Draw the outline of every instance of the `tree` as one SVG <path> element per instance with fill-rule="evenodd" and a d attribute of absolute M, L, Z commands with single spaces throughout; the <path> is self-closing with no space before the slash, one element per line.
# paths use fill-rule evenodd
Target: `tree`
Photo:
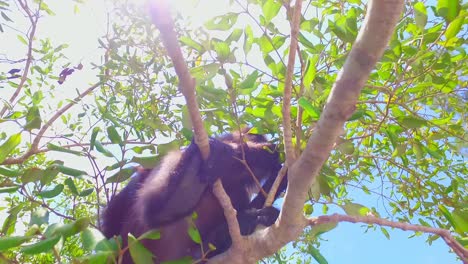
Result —
<path fill-rule="evenodd" d="M 151 7 L 153 22 L 145 9 L 126 3 L 117 3 L 110 13 L 107 34 L 98 40 L 103 61 L 92 63 L 72 63 L 66 56 L 67 46 L 39 36 L 42 18 L 56 13 L 49 1 L 18 0 L 13 4 L 0 0 L 2 34 L 18 34 L 17 40 L 24 53 L 23 57 L 13 58 L 6 54 L 1 60 L 1 85 L 6 94 L 0 107 L 0 185 L 6 216 L 0 231 L 0 259 L 7 263 L 38 263 L 72 261 L 103 261 L 118 256 L 116 240 L 104 240 L 97 229 L 100 210 L 132 174 L 131 162 L 152 168 L 169 149 L 185 145 L 193 136 L 192 125 L 201 151 L 208 152 L 206 131 L 218 133 L 248 124 L 258 132 L 270 134 L 275 141 L 283 142 L 289 180 L 280 218 L 276 225 L 243 239 L 236 230 L 235 215 L 219 183 L 215 187 L 232 230 L 233 248 L 211 261 L 251 262 L 274 253 L 288 242 L 301 237 L 293 246 L 295 250 L 312 255 L 319 263 L 327 263 L 319 250 L 321 234 L 334 228 L 341 221 L 368 223 L 389 237 L 386 226 L 426 233 L 428 242 L 442 238 L 460 259 L 468 261 L 467 244 L 468 220 L 467 201 L 467 112 L 466 20 L 467 6 L 458 1 L 416 2 L 403 5 L 403 1 L 373 1 L 367 6 L 359 1 L 311 1 L 290 5 L 288 1 L 235 1 L 230 12 L 211 19 L 200 28 L 194 28 L 181 17 L 172 22 L 171 14 L 159 2 Z M 76 96 L 54 99 L 59 90 L 75 88 L 69 85 L 74 76 L 91 67 L 99 80 L 88 87 L 78 87 Z M 363 204 L 353 199 L 354 192 L 368 195 L 370 202 Z M 136 241 L 133 250 L 143 258 L 149 255 Z M 330 207 L 341 208 L 346 214 L 326 215 Z M 386 211 L 376 209 L 378 199 L 383 201 Z M 324 215 L 309 217 L 317 210 L 320 205 Z M 79 161 L 87 161 L 85 170 Z"/>

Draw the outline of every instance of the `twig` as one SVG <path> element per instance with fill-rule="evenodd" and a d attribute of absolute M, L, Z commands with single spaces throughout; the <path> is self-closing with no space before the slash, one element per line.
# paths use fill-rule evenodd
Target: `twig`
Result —
<path fill-rule="evenodd" d="M 320 216 L 316 218 L 308 219 L 310 225 L 314 225 L 333 222 L 342 222 L 359 223 L 376 224 L 382 226 L 386 226 L 403 230 L 408 231 L 412 231 L 428 233 L 435 234 L 441 237 L 446 243 L 461 259 L 464 263 L 468 263 L 468 251 L 460 244 L 456 240 L 447 229 L 443 229 L 430 227 L 399 222 L 395 222 L 380 218 L 371 216 L 354 216 L 346 215 L 334 214 L 332 215 Z"/>
<path fill-rule="evenodd" d="M 298 46 L 298 37 L 301 14 L 302 1 L 296 1 L 295 4 L 293 18 L 291 24 L 291 31 L 289 53 L 287 69 L 285 80 L 284 91 L 283 104 L 282 108 L 283 126 L 283 132 L 285 148 L 286 162 L 290 165 L 294 164 L 295 158 L 295 153 L 292 141 L 291 118 L 291 108 L 292 86 L 292 80 L 294 73 L 294 69 L 296 53 Z"/>
<path fill-rule="evenodd" d="M 284 165 L 278 173 L 278 175 L 275 180 L 271 188 L 265 201 L 264 207 L 265 206 L 271 206 L 273 203 L 278 189 L 282 181 L 286 174 L 288 167 L 286 162 Z"/>
<path fill-rule="evenodd" d="M 17 158 L 8 158 L 1 164 L 4 165 L 19 164 L 24 162 L 28 158 L 34 154 L 38 153 L 38 146 L 42 137 L 47 130 L 55 121 L 80 100 L 90 93 L 95 89 L 101 85 L 101 82 L 99 82 L 90 87 L 82 93 L 77 96 L 74 100 L 57 111 L 41 128 L 33 141 L 29 150 L 21 156 Z"/>
<path fill-rule="evenodd" d="M 33 58 L 32 56 L 33 44 L 34 37 L 36 32 L 37 24 L 39 17 L 39 9 L 36 14 L 32 14 L 28 6 L 26 1 L 18 1 L 21 7 L 26 13 L 31 23 L 31 29 L 28 38 L 28 44 L 27 57 L 25 67 L 19 83 L 14 93 L 9 100 L 10 104 L 13 104 L 15 100 L 22 90 L 26 81 Z M 0 117 L 3 117 L 9 106 L 5 105 L 0 112 Z"/>
<path fill-rule="evenodd" d="M 218 199 L 224 211 L 224 214 L 228 223 L 229 233 L 231 237 L 232 243 L 233 248 L 242 246 L 242 236 L 241 236 L 239 224 L 237 220 L 237 213 L 235 209 L 234 209 L 232 205 L 229 197 L 225 191 L 219 178 L 214 184 L 213 192 Z"/>

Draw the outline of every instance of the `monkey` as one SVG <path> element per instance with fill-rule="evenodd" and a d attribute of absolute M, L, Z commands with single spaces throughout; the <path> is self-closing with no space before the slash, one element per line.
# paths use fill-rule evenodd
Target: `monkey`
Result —
<path fill-rule="evenodd" d="M 238 132 L 210 139 L 210 154 L 207 160 L 203 160 L 196 144 L 192 142 L 185 150 L 169 153 L 156 168 L 149 170 L 139 170 L 124 189 L 110 201 L 103 213 L 101 220 L 101 230 L 107 239 L 120 235 L 126 247 L 128 232 L 136 237 L 151 229 L 159 229 L 162 237 L 158 240 L 142 240 L 143 245 L 156 256 L 155 263 L 183 258 L 187 256 L 197 259 L 214 256 L 227 250 L 231 243 L 229 232 L 222 208 L 210 187 L 219 177 L 236 211 L 242 235 L 250 235 L 258 225 L 269 226 L 275 222 L 279 214 L 279 210 L 273 207 L 262 208 L 265 201 L 264 195 L 260 192 L 251 200 L 251 196 L 256 193 L 257 187 L 253 178 L 255 176 L 259 182 L 263 182 L 262 188 L 268 193 L 281 167 L 279 155 L 274 144 L 269 143 L 263 135 Z M 195 211 L 198 216 L 194 221 L 203 241 L 203 248 L 207 250 L 209 242 L 217 248 L 203 257 L 199 246 L 186 234 L 191 222 L 186 219 Z M 286 176 L 277 191 L 275 198 L 286 188 L 287 183 Z M 123 263 L 133 263 L 128 253 L 124 255 Z M 244 156 L 251 172 L 240 161 Z"/>

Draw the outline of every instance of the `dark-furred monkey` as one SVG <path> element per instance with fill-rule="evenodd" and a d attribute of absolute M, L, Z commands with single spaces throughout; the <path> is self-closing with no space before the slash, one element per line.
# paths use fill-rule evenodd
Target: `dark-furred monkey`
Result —
<path fill-rule="evenodd" d="M 265 192 L 269 191 L 281 167 L 279 156 L 275 146 L 267 141 L 263 135 L 234 133 L 210 139 L 210 155 L 206 161 L 203 160 L 197 146 L 192 142 L 185 150 L 172 152 L 163 159 L 160 165 L 151 170 L 141 170 L 136 174 L 125 188 L 110 201 L 102 216 L 102 231 L 107 238 L 120 235 L 126 247 L 128 232 L 136 237 L 151 229 L 159 229 L 162 237 L 157 240 L 143 240 L 142 244 L 154 254 L 156 263 L 163 261 L 174 260 L 189 256 L 195 260 L 202 258 L 201 245 L 206 253 L 210 242 L 217 249 L 209 253 L 208 257 L 221 253 L 229 248 L 231 242 L 223 210 L 212 192 L 211 185 L 219 177 L 237 213 L 242 235 L 252 234 L 258 225 L 271 226 L 276 220 L 280 211 L 273 207 L 263 207 L 265 199 L 254 180 L 253 175 L 257 178 Z M 204 245 L 196 244 L 187 233 L 191 221 L 189 217 L 194 211 L 199 216 L 193 221 L 201 236 Z M 286 189 L 286 176 L 278 190 L 277 195 Z M 127 252 L 122 263 L 133 263 Z M 244 157 L 251 171 L 241 162 Z M 258 194 L 252 199 L 253 194 Z"/>

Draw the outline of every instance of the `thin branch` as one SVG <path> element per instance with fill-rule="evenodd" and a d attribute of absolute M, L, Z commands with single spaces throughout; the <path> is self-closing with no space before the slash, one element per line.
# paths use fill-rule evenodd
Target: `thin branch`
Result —
<path fill-rule="evenodd" d="M 77 96 L 73 101 L 63 107 L 54 114 L 41 128 L 37 134 L 29 150 L 21 156 L 17 158 L 8 158 L 1 164 L 4 165 L 19 164 L 24 162 L 26 159 L 35 154 L 38 153 L 38 146 L 42 137 L 49 127 L 60 117 L 80 100 L 90 93 L 95 89 L 101 85 L 101 82 L 99 82 L 90 87 L 82 93 Z"/>
<path fill-rule="evenodd" d="M 286 162 L 284 165 L 278 173 L 278 175 L 275 180 L 271 188 L 265 201 L 264 207 L 265 206 L 271 206 L 273 203 L 278 189 L 283 179 L 286 175 L 288 167 Z"/>
<path fill-rule="evenodd" d="M 434 234 L 440 236 L 446 243 L 461 259 L 464 263 L 468 263 L 468 252 L 451 234 L 448 230 L 444 229 L 430 227 L 399 222 L 395 222 L 380 218 L 372 216 L 354 216 L 346 215 L 335 214 L 331 215 L 321 216 L 315 218 L 308 219 L 310 225 L 314 225 L 326 223 L 336 223 L 341 222 L 360 223 L 375 224 L 381 226 L 386 226 L 403 230 L 407 231 L 411 231 L 427 233 Z"/>
<path fill-rule="evenodd" d="M 302 127 L 302 123 L 303 113 L 304 109 L 299 105 L 298 104 L 297 111 L 297 115 L 295 127 L 296 127 L 296 146 L 295 150 L 297 156 L 300 154 L 301 147 Z M 297 51 L 301 67 L 300 89 L 297 98 L 299 98 L 303 96 L 305 89 L 304 83 L 305 69 L 306 64 L 302 55 L 299 47 L 298 46 Z"/>
<path fill-rule="evenodd" d="M 18 0 L 21 7 L 26 13 L 30 21 L 31 25 L 31 29 L 28 38 L 28 42 L 27 57 L 25 67 L 19 83 L 14 93 L 9 100 L 10 105 L 14 103 L 15 100 L 22 90 L 27 79 L 28 73 L 29 73 L 29 69 L 33 60 L 32 53 L 33 47 L 33 43 L 37 27 L 37 23 L 39 18 L 39 9 L 36 14 L 32 14 L 28 6 L 26 0 L 25 2 Z M 8 105 L 5 105 L 0 112 L 0 117 L 2 117 L 8 109 Z"/>
<path fill-rule="evenodd" d="M 217 180 L 214 184 L 213 192 L 218 199 L 224 211 L 224 214 L 228 223 L 229 232 L 231 237 L 232 243 L 232 247 L 240 247 L 242 244 L 242 236 L 241 236 L 239 224 L 237 220 L 237 214 L 236 210 L 232 206 L 230 199 L 228 195 L 225 191 L 222 185 L 221 181 Z"/>
<path fill-rule="evenodd" d="M 282 112 L 283 122 L 283 132 L 285 148 L 286 162 L 291 166 L 294 162 L 296 157 L 292 140 L 291 117 L 291 105 L 292 83 L 292 79 L 294 74 L 294 70 L 295 62 L 296 52 L 298 48 L 298 40 L 299 28 L 301 13 L 302 1 L 296 1 L 295 4 L 293 18 L 291 24 L 291 32 L 288 62 L 284 88 L 284 92 Z"/>

